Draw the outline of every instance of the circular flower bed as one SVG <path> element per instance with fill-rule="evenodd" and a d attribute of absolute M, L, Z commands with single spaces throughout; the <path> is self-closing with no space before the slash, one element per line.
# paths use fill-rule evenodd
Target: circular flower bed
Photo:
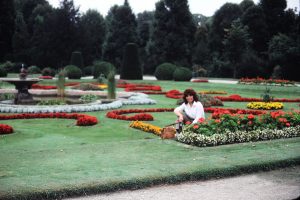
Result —
<path fill-rule="evenodd" d="M 274 110 L 283 109 L 283 103 L 277 102 L 251 102 L 247 104 L 247 108 L 251 109 L 266 110 Z"/>
<path fill-rule="evenodd" d="M 6 124 L 0 124 L 0 135 L 4 134 L 8 134 L 13 133 L 13 128 L 10 126 Z"/>

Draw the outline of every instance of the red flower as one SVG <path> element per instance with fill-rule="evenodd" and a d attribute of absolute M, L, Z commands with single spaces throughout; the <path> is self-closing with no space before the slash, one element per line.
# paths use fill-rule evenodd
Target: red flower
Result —
<path fill-rule="evenodd" d="M 185 123 L 186 125 L 190 125 L 192 123 L 190 121 L 186 121 Z"/>
<path fill-rule="evenodd" d="M 0 135 L 3 134 L 8 134 L 13 133 L 13 128 L 10 126 L 6 124 L 0 124 Z"/>

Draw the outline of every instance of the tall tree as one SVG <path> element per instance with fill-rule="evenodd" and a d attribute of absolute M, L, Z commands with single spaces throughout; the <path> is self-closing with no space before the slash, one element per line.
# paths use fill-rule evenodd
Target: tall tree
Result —
<path fill-rule="evenodd" d="M 151 39 L 152 45 L 151 49 L 153 54 L 157 57 L 161 57 L 157 61 L 172 62 L 178 65 L 189 67 L 191 67 L 192 61 L 192 51 L 193 45 L 194 35 L 196 31 L 196 25 L 194 22 L 192 14 L 190 13 L 189 6 L 187 0 L 162 0 L 156 4 L 156 6 L 153 35 Z M 163 51 L 163 54 L 160 53 Z"/>
<path fill-rule="evenodd" d="M 253 49 L 257 51 L 258 53 L 262 55 L 266 55 L 266 52 L 268 48 L 268 37 L 267 26 L 265 18 L 263 11 L 260 7 L 255 5 L 246 10 L 243 14 L 241 18 L 242 23 L 249 28 L 248 31 L 253 41 L 252 45 Z"/>
<path fill-rule="evenodd" d="M 29 58 L 30 57 L 28 53 L 29 43 L 29 36 L 26 23 L 25 23 L 22 12 L 21 14 L 19 11 L 16 16 L 15 23 L 15 31 L 14 33 L 12 42 L 13 46 L 14 61 L 17 62 L 24 62 L 28 64 Z"/>
<path fill-rule="evenodd" d="M 55 9 L 49 19 L 48 28 L 48 35 L 51 41 L 49 44 L 49 48 L 53 49 L 53 51 L 50 55 L 50 60 L 48 60 L 50 66 L 57 69 L 62 67 L 69 63 L 69 59 L 73 51 L 78 50 L 79 46 L 79 34 L 78 23 L 80 15 L 79 14 L 79 8 L 75 7 L 73 0 L 62 0 L 59 8 Z"/>
<path fill-rule="evenodd" d="M 225 38 L 226 32 L 224 32 L 230 28 L 233 21 L 237 19 L 242 15 L 242 11 L 239 5 L 237 4 L 229 3 L 225 3 L 220 9 L 215 12 L 212 23 L 209 35 L 209 44 L 210 48 L 213 52 L 217 52 L 221 55 L 222 54 L 223 44 L 222 42 Z"/>
<path fill-rule="evenodd" d="M 225 54 L 226 58 L 229 60 L 232 67 L 233 74 L 232 76 L 233 78 L 237 78 L 238 68 L 237 70 L 238 63 L 240 63 L 244 54 L 246 53 L 248 49 L 251 42 L 247 29 L 240 21 L 241 20 L 235 20 L 232 24 L 231 28 L 229 29 L 228 30 L 226 37 L 224 40 Z"/>
<path fill-rule="evenodd" d="M 14 19 L 15 19 L 15 15 L 14 0 L 1 0 L 0 3 L 0 62 L 2 62 L 9 58 L 11 53 L 12 53 L 12 39 L 14 32 L 14 28 L 15 24 Z"/>
<path fill-rule="evenodd" d="M 106 18 L 108 30 L 107 28 L 107 36 L 104 43 L 103 48 L 103 59 L 112 63 L 116 66 L 117 70 L 119 70 L 121 65 L 123 54 L 124 48 L 127 43 L 137 43 L 137 24 L 136 19 L 129 4 L 128 4 L 127 0 L 125 0 L 124 5 L 120 6 L 114 5 L 110 10 Z"/>
<path fill-rule="evenodd" d="M 81 39 L 81 49 L 85 63 L 88 65 L 92 64 L 94 60 L 99 59 L 102 57 L 102 46 L 105 39 L 106 31 L 106 25 L 103 17 L 98 11 L 94 10 L 89 10 L 81 17 L 79 25 L 80 25 Z"/>
<path fill-rule="evenodd" d="M 298 71 L 299 73 L 300 59 L 300 41 L 296 42 L 295 40 L 288 36 L 283 34 L 279 34 L 274 36 L 271 40 L 269 44 L 269 57 L 270 61 L 273 66 L 280 65 L 282 69 L 283 73 L 283 78 L 286 79 L 298 81 L 300 80 Z"/>
<path fill-rule="evenodd" d="M 268 28 L 269 35 L 269 39 L 280 32 L 284 32 L 284 24 L 282 24 L 282 21 L 284 17 L 284 10 L 286 9 L 287 5 L 287 4 L 286 0 L 260 0 L 259 6 L 261 7 L 266 17 L 266 21 Z"/>
<path fill-rule="evenodd" d="M 142 66 L 142 68 L 144 73 L 152 74 L 153 72 L 152 66 L 147 64 L 147 52 L 146 50 L 147 44 L 150 39 L 151 34 L 153 30 L 153 26 L 154 12 L 152 12 L 144 11 L 143 13 L 139 13 L 137 16 L 137 25 L 138 41 L 140 60 L 143 61 Z"/>

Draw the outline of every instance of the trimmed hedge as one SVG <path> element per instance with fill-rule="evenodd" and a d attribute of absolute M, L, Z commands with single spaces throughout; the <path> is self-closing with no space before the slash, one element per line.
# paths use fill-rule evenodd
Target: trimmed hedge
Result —
<path fill-rule="evenodd" d="M 173 75 L 173 79 L 176 81 L 190 81 L 192 77 L 192 71 L 190 69 L 183 67 L 177 67 L 174 72 Z"/>
<path fill-rule="evenodd" d="M 154 74 L 158 81 L 159 80 L 173 80 L 173 74 L 177 67 L 177 66 L 171 63 L 163 63 L 156 67 L 156 69 L 154 73 Z"/>

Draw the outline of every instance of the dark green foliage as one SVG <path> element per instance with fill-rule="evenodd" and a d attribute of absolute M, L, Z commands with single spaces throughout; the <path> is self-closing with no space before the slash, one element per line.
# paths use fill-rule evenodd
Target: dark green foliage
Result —
<path fill-rule="evenodd" d="M 278 65 L 274 67 L 273 72 L 271 78 L 274 79 L 282 79 L 282 70 L 280 66 L 281 65 Z"/>
<path fill-rule="evenodd" d="M 15 22 L 14 24 L 15 15 L 14 0 L 1 0 L 0 3 L 0 62 L 4 62 L 9 57 L 12 52 L 12 39 L 14 32 Z"/>
<path fill-rule="evenodd" d="M 4 65 L 0 65 L 0 77 L 7 77 L 7 72 L 3 66 Z"/>
<path fill-rule="evenodd" d="M 222 52 L 223 47 L 222 42 L 224 40 L 226 33 L 225 31 L 229 29 L 231 27 L 231 23 L 242 15 L 242 11 L 239 5 L 237 4 L 230 3 L 226 3 L 218 10 L 217 10 L 213 17 L 212 23 L 209 35 L 210 39 L 209 44 L 212 51 Z"/>
<path fill-rule="evenodd" d="M 53 76 L 54 78 L 55 74 L 55 70 L 53 68 L 47 67 L 43 69 L 42 72 L 41 72 L 43 76 Z"/>
<path fill-rule="evenodd" d="M 283 74 L 282 74 L 284 79 L 293 80 L 295 81 L 300 80 L 299 74 L 300 58 L 300 50 L 299 41 L 298 43 L 292 38 L 288 36 L 283 34 L 280 34 L 275 36 L 270 40 L 268 53 L 270 62 L 274 65 L 272 66 L 279 65 L 282 67 Z"/>
<path fill-rule="evenodd" d="M 93 66 L 86 66 L 88 67 L 84 67 L 82 71 L 83 71 L 84 76 L 89 76 L 93 75 Z"/>
<path fill-rule="evenodd" d="M 28 69 L 28 73 L 31 74 L 37 74 L 41 73 L 41 69 L 37 66 L 30 66 Z"/>
<path fill-rule="evenodd" d="M 93 61 L 97 59 L 102 57 L 102 47 L 106 34 L 106 26 L 105 21 L 103 17 L 98 11 L 94 10 L 88 10 L 87 12 L 83 14 L 79 23 L 81 39 L 82 41 L 81 45 L 81 49 L 83 56 L 84 63 L 87 65 L 91 65 Z"/>
<path fill-rule="evenodd" d="M 244 12 L 249 8 L 255 5 L 253 1 L 251 0 L 243 0 L 240 4 L 240 6 L 243 12 Z"/>
<path fill-rule="evenodd" d="M 7 62 L 1 64 L 2 67 L 9 73 L 15 72 L 19 72 L 19 70 L 15 71 L 16 69 L 16 65 L 13 63 L 9 61 L 5 61 Z"/>
<path fill-rule="evenodd" d="M 194 36 L 196 29 L 196 25 L 193 20 L 193 18 L 189 10 L 187 0 L 175 0 L 171 1 L 159 1 L 156 5 L 156 11 L 155 9 L 153 28 L 154 28 L 150 43 L 149 42 L 148 50 L 151 56 L 153 66 L 157 66 L 157 64 L 164 62 L 170 62 L 175 63 L 182 66 L 191 66 L 191 49 L 193 45 Z"/>
<path fill-rule="evenodd" d="M 267 87 L 266 86 L 264 93 L 261 95 L 263 103 L 264 102 L 269 102 L 273 101 L 274 97 L 272 96 L 271 95 L 271 89 Z"/>
<path fill-rule="evenodd" d="M 91 90 L 102 90 L 101 88 L 96 85 L 89 83 L 82 83 L 79 85 L 74 86 L 71 88 L 76 89 L 78 89 L 86 91 Z"/>
<path fill-rule="evenodd" d="M 109 73 L 107 78 L 108 90 L 108 99 L 115 99 L 116 97 L 116 86 L 115 77 L 115 73 L 114 71 L 110 71 L 110 73 Z"/>
<path fill-rule="evenodd" d="M 64 70 L 64 71 L 66 75 L 69 79 L 80 79 L 82 75 L 82 72 L 80 68 L 74 65 L 69 65 L 65 67 Z"/>
<path fill-rule="evenodd" d="M 77 51 L 73 52 L 72 52 L 70 64 L 73 65 L 74 65 L 80 68 L 81 69 L 84 67 L 83 62 L 83 60 L 81 52 Z"/>
<path fill-rule="evenodd" d="M 177 67 L 174 72 L 173 75 L 174 82 L 175 81 L 190 81 L 192 77 L 192 71 L 190 69 L 183 67 Z"/>
<path fill-rule="evenodd" d="M 139 56 L 138 52 L 138 48 L 136 44 L 132 43 L 128 43 L 125 48 L 123 58 L 122 66 L 120 76 L 121 79 L 134 80 L 141 80 L 143 79 L 143 75 L 142 70 L 140 64 Z"/>
<path fill-rule="evenodd" d="M 175 70 L 177 67 L 176 65 L 169 63 L 163 63 L 156 67 L 155 73 L 154 74 L 158 81 L 159 80 L 173 80 L 173 74 Z"/>
<path fill-rule="evenodd" d="M 243 26 L 243 24 L 239 21 L 241 20 L 237 20 L 233 21 L 231 26 L 227 33 L 225 40 L 223 41 L 225 50 L 225 54 L 224 54 L 229 61 L 231 65 L 233 74 L 232 75 L 233 79 L 237 77 L 237 64 L 241 62 L 243 56 L 247 51 L 252 41 L 249 37 L 248 30 L 247 32 L 247 27 Z"/>
<path fill-rule="evenodd" d="M 102 74 L 106 77 L 107 77 L 110 71 L 115 71 L 115 69 L 114 65 L 108 62 L 104 61 L 95 61 L 93 64 L 93 75 L 94 79 L 96 79 Z"/>
<path fill-rule="evenodd" d="M 137 43 L 137 24 L 135 16 L 132 11 L 130 6 L 125 1 L 124 5 L 120 6 L 114 5 L 110 10 L 106 18 L 107 23 L 108 25 L 107 36 L 103 46 L 103 59 L 108 61 L 112 63 L 118 71 L 121 65 L 124 48 L 127 43 Z"/>
<path fill-rule="evenodd" d="M 267 43 L 268 37 L 267 26 L 265 18 L 265 16 L 262 9 L 258 6 L 252 6 L 244 12 L 241 18 L 242 23 L 246 26 L 248 27 L 248 31 L 250 36 L 253 41 L 253 46 L 252 44 L 253 49 L 257 51 L 258 52 L 263 52 L 267 50 Z"/>
<path fill-rule="evenodd" d="M 23 62 L 28 63 L 29 59 L 28 51 L 29 45 L 29 32 L 28 34 L 27 26 L 24 20 L 23 15 L 22 13 L 18 12 L 15 21 L 15 31 L 12 39 L 12 43 L 14 56 L 14 61 L 19 62 Z"/>

